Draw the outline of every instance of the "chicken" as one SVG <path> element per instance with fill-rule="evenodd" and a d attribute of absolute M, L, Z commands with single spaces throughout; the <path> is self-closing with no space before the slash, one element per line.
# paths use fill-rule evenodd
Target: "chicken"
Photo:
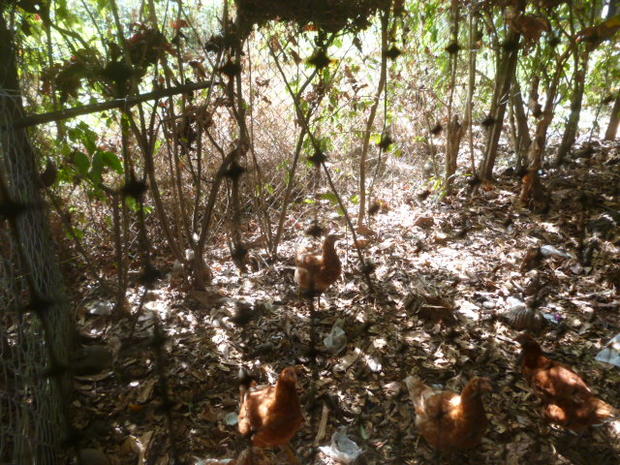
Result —
<path fill-rule="evenodd" d="M 335 243 L 341 236 L 335 234 L 331 234 L 326 237 L 320 250 L 312 251 L 305 248 L 298 251 L 295 259 L 296 265 L 295 276 L 295 281 L 298 286 L 300 295 L 310 298 L 321 295 L 326 289 L 338 279 L 341 273 L 341 264 L 334 247 Z"/>
<path fill-rule="evenodd" d="M 546 419 L 551 423 L 557 424 L 578 433 L 582 432 L 592 425 L 610 419 L 618 417 L 619 411 L 594 395 L 581 377 L 569 367 L 553 360 L 544 355 L 539 344 L 527 334 L 522 334 L 516 338 L 522 347 L 521 360 L 521 370 L 526 380 L 542 400 Z"/>
<path fill-rule="evenodd" d="M 460 395 L 450 391 L 435 391 L 420 380 L 410 376 L 405 381 L 415 408 L 416 416 L 415 425 L 425 440 L 439 451 L 452 451 L 474 447 L 479 444 L 487 424 L 486 414 L 480 397 L 483 392 L 493 390 L 489 378 L 477 377 L 470 380 L 463 389 Z"/>
<path fill-rule="evenodd" d="M 283 446 L 289 455 L 289 459 L 294 463 L 299 463 L 287 444 L 304 423 L 300 402 L 296 390 L 297 377 L 294 367 L 287 367 L 281 373 L 275 385 L 256 388 L 249 390 L 242 384 L 241 391 L 241 403 L 239 415 L 238 426 L 240 433 L 245 436 L 250 436 L 253 445 L 261 448 L 279 446 Z"/>

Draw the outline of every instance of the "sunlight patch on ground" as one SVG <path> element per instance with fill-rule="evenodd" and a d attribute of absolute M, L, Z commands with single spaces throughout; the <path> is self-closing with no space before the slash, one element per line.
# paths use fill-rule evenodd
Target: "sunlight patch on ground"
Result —
<path fill-rule="evenodd" d="M 555 224 L 548 222 L 540 222 L 539 224 L 541 228 L 550 233 L 557 234 L 561 233 L 560 229 L 557 224 Z"/>
<path fill-rule="evenodd" d="M 450 272 L 455 273 L 460 279 L 466 279 L 470 277 L 470 273 L 479 265 L 481 259 L 472 254 L 466 254 L 460 249 L 443 247 L 421 255 L 421 258 L 431 266 L 440 269 L 445 269 Z"/>

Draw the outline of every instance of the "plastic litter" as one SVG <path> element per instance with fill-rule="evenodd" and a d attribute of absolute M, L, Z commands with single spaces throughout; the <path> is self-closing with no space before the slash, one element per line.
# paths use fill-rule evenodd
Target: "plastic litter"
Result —
<path fill-rule="evenodd" d="M 338 462 L 346 464 L 351 464 L 362 454 L 363 450 L 353 441 L 346 435 L 346 427 L 340 427 L 332 436 L 330 445 L 319 447 L 320 451 Z"/>
<path fill-rule="evenodd" d="M 620 368 L 620 333 L 617 333 L 613 339 L 611 339 L 605 348 L 599 352 L 595 358 L 598 362 L 599 361 L 610 364 Z"/>
<path fill-rule="evenodd" d="M 346 347 L 347 343 L 347 339 L 345 331 L 342 329 L 343 321 L 339 318 L 334 324 L 330 332 L 323 340 L 323 342 L 328 351 L 334 354 L 338 354 L 340 352 Z"/>
<path fill-rule="evenodd" d="M 234 459 L 202 459 L 195 457 L 194 458 L 194 465 L 234 465 L 235 461 Z"/>
<path fill-rule="evenodd" d="M 556 313 L 547 313 L 541 312 L 541 313 L 546 320 L 551 323 L 556 325 L 558 324 L 564 319 L 560 314 Z"/>
<path fill-rule="evenodd" d="M 554 246 L 548 245 L 544 245 L 540 247 L 540 251 L 542 255 L 546 257 L 554 255 L 563 258 L 572 258 L 572 256 L 566 252 L 556 248 Z"/>
<path fill-rule="evenodd" d="M 233 412 L 230 412 L 224 416 L 224 423 L 229 426 L 237 425 L 238 421 L 238 417 L 237 413 Z"/>

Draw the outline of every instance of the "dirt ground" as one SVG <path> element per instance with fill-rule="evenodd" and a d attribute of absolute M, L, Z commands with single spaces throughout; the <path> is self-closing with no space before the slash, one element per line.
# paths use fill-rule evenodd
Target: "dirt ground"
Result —
<path fill-rule="evenodd" d="M 546 214 L 533 214 L 515 204 L 519 179 L 504 172 L 493 186 L 458 184 L 454 196 L 442 199 L 396 174 L 384 183 L 377 196 L 383 202 L 362 240 L 364 258 L 374 265 L 371 291 L 363 277 L 351 235 L 342 219 L 326 213 L 322 222 L 346 235 L 336 246 L 343 265 L 343 277 L 322 297 L 315 317 L 316 361 L 309 350 L 311 329 L 309 304 L 297 296 L 293 280 L 293 256 L 308 223 L 293 211 L 279 260 L 273 261 L 259 248 L 251 250 L 256 269 L 241 276 L 230 260 L 224 242 L 208 252 L 215 280 L 207 292 L 188 291 L 184 279 L 167 264 L 162 267 L 170 272 L 150 291 L 132 288 L 132 316 L 118 321 L 92 310 L 105 296 L 85 294 L 81 317 L 82 332 L 90 343 L 108 343 L 115 355 L 114 369 L 96 375 L 76 377 L 77 397 L 73 404 L 77 426 L 84 434 L 84 446 L 102 449 L 113 464 L 169 464 L 175 454 L 191 464 L 231 463 L 246 445 L 235 429 L 239 397 L 237 377 L 240 365 L 250 368 L 262 382 L 274 382 L 282 367 L 299 364 L 302 371 L 299 390 L 307 423 L 291 442 L 303 464 L 330 464 L 336 462 L 321 450 L 340 426 L 363 451 L 358 464 L 410 464 L 445 463 L 478 464 L 610 465 L 620 463 L 620 422 L 610 423 L 577 436 L 545 423 L 537 399 L 523 379 L 516 364 L 520 348 L 513 340 L 519 332 L 505 323 L 505 313 L 527 301 L 528 291 L 535 284 L 538 309 L 547 324 L 537 338 L 552 357 L 572 366 L 604 400 L 620 408 L 620 374 L 618 367 L 596 361 L 595 356 L 620 329 L 620 146 L 607 144 L 585 157 L 571 159 L 567 166 L 543 172 L 543 181 L 551 195 L 551 208 Z M 495 389 L 483 398 L 490 424 L 480 447 L 457 456 L 437 456 L 415 429 L 412 406 L 403 379 L 412 373 L 429 383 L 459 390 L 473 376 L 489 376 Z M 335 355 L 322 342 L 338 320 L 346 335 L 346 345 Z M 285 463 L 283 453 L 266 450 L 265 463 Z M 527 263 L 528 251 L 545 246 L 548 254 Z M 166 338 L 163 346 L 151 343 L 159 325 Z M 162 378 L 167 384 L 169 403 L 162 394 Z"/>

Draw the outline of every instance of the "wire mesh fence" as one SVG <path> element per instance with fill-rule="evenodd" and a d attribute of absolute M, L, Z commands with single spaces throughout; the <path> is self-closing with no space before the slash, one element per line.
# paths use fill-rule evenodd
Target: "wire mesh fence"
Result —
<path fill-rule="evenodd" d="M 0 168 L 3 186 L 2 202 L 6 213 L 0 224 L 0 356 L 0 463 L 23 464 L 59 464 L 63 455 L 61 444 L 67 433 L 66 422 L 69 388 L 68 361 L 73 333 L 72 320 L 61 277 L 48 229 L 46 215 L 38 190 L 34 154 L 24 131 L 13 130 L 11 126 L 12 119 L 17 113 L 16 97 L 0 88 Z"/>

